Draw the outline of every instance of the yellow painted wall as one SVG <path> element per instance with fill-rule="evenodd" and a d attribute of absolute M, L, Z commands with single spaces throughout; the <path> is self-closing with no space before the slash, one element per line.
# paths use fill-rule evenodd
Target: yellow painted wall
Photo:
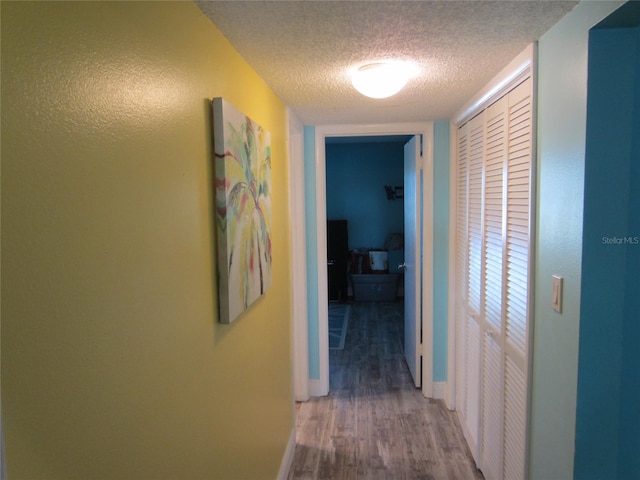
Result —
<path fill-rule="evenodd" d="M 275 479 L 293 426 L 290 341 L 290 263 L 284 106 L 192 2 L 1 2 L 2 40 L 2 411 L 9 479 L 222 479 Z M 273 287 L 251 310 L 229 327 L 218 323 L 212 197 L 212 144 L 210 99 L 221 95 L 271 132 L 273 156 Z"/>

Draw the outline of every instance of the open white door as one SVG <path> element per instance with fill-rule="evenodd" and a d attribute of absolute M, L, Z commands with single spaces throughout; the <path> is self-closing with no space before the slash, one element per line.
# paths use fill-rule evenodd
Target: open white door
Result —
<path fill-rule="evenodd" d="M 405 280 L 404 291 L 405 322 L 404 329 L 404 350 L 407 363 L 416 387 L 420 387 L 422 382 L 421 373 L 421 327 L 420 292 L 421 281 L 420 268 L 421 264 L 420 251 L 420 233 L 421 229 L 420 214 L 420 144 L 419 136 L 414 136 L 404 147 L 404 229 L 405 241 L 404 276 Z"/>

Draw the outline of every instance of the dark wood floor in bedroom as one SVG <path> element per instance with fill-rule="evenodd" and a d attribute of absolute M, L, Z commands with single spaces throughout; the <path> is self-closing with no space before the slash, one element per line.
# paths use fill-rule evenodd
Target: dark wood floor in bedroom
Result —
<path fill-rule="evenodd" d="M 442 401 L 426 399 L 413 384 L 403 356 L 403 306 L 400 302 L 358 302 L 351 304 L 347 334 L 344 350 L 330 350 L 330 395 L 297 404 L 296 432 L 297 442 L 289 480 L 309 479 L 356 480 L 483 479 L 482 474 L 477 470 L 464 440 L 457 417 L 446 409 Z"/>

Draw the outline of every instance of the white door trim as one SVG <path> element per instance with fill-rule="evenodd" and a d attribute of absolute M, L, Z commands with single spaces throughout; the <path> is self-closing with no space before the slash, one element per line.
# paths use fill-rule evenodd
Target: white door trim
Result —
<path fill-rule="evenodd" d="M 292 293 L 291 297 L 292 325 L 292 338 L 291 342 L 293 367 L 292 369 L 293 381 L 294 401 L 305 401 L 309 399 L 308 338 L 307 285 L 306 250 L 305 209 L 304 174 L 304 128 L 302 123 L 291 110 L 287 108 L 288 138 L 288 150 L 290 183 L 289 208 L 291 221 L 290 236 L 292 257 L 291 262 Z"/>
<path fill-rule="evenodd" d="M 423 271 L 422 286 L 422 324 L 423 328 L 422 359 L 422 394 L 428 398 L 434 398 L 433 371 L 433 278 L 434 271 L 433 262 L 434 257 L 433 244 L 434 211 L 434 126 L 431 121 L 423 134 L 422 168 L 423 176 L 423 193 L 422 197 L 423 221 L 422 267 Z"/>
<path fill-rule="evenodd" d="M 326 162 L 325 141 L 326 137 L 341 136 L 406 135 L 423 135 L 423 180 L 423 225 L 424 225 L 422 266 L 425 273 L 423 277 L 422 304 L 423 346 L 422 365 L 423 371 L 422 392 L 427 397 L 433 397 L 433 347 L 432 342 L 433 320 L 433 122 L 413 122 L 409 123 L 366 125 L 324 125 L 315 127 L 316 206 L 318 297 L 318 311 L 319 367 L 320 378 L 317 386 L 311 394 L 318 396 L 327 395 L 329 391 L 328 317 L 327 269 L 325 264 L 327 256 L 326 233 Z M 308 351 L 308 343 L 302 346 Z"/>
<path fill-rule="evenodd" d="M 449 410 L 456 410 L 456 333 L 455 315 L 456 303 L 455 293 L 456 271 L 456 241 L 457 231 L 456 227 L 457 197 L 457 181 L 458 169 L 457 160 L 458 156 L 457 141 L 458 125 L 450 122 L 449 191 L 449 235 L 448 282 L 447 355 L 447 381 L 444 390 L 444 398 L 445 404 Z"/>

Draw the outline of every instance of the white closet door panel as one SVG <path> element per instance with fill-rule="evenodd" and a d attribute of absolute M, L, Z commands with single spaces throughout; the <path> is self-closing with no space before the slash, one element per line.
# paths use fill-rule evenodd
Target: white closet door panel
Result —
<path fill-rule="evenodd" d="M 532 117 L 530 80 L 528 80 L 508 94 L 509 104 L 508 125 L 507 188 L 507 225 L 506 234 L 507 255 L 506 324 L 506 336 L 510 344 L 524 356 L 527 351 L 527 339 L 529 276 L 529 268 L 531 173 Z"/>
<path fill-rule="evenodd" d="M 485 333 L 483 352 L 483 365 L 482 438 L 482 470 L 486 480 L 500 480 L 503 476 L 503 417 L 502 412 L 504 385 L 502 363 L 502 350 L 489 333 Z"/>
<path fill-rule="evenodd" d="M 481 365 L 482 337 L 482 330 L 480 320 L 482 293 L 482 241 L 483 207 L 483 174 L 485 141 L 484 136 L 484 115 L 480 114 L 468 122 L 468 139 L 467 216 L 467 256 L 466 260 L 467 274 L 467 297 L 466 342 L 466 379 L 465 426 L 468 433 L 468 442 L 475 459 L 479 462 L 480 442 Z"/>
<path fill-rule="evenodd" d="M 461 422 L 465 422 L 466 414 L 466 392 L 467 374 L 466 370 L 467 354 L 466 348 L 467 312 L 467 263 L 468 193 L 468 126 L 464 125 L 458 129 L 457 148 L 456 181 L 456 216 L 455 261 L 456 265 L 455 272 L 455 295 L 456 353 L 456 403 Z"/>
<path fill-rule="evenodd" d="M 526 413 L 527 385 L 526 376 L 521 368 L 507 355 L 505 369 L 504 446 L 504 479 L 520 479 L 525 478 L 526 421 Z"/>
<path fill-rule="evenodd" d="M 504 479 L 518 479 L 525 478 L 528 385 L 527 374 L 529 315 L 529 299 L 531 215 L 532 133 L 531 79 L 528 79 L 509 93 L 507 172 L 506 257 L 507 282 L 506 289 L 506 341 L 504 347 L 505 360 L 504 417 Z"/>
<path fill-rule="evenodd" d="M 485 153 L 484 222 L 484 318 L 486 323 L 485 328 L 491 328 L 493 336 L 500 336 L 502 332 L 503 274 L 503 221 L 504 199 L 503 177 L 506 148 L 506 127 L 507 99 L 503 98 L 487 109 L 485 115 L 486 148 Z"/>
<path fill-rule="evenodd" d="M 458 140 L 457 184 L 456 207 L 456 291 L 457 299 L 460 304 L 466 305 L 467 293 L 467 269 L 468 247 L 467 234 L 468 236 L 468 169 L 468 128 L 466 124 L 458 130 Z"/>
<path fill-rule="evenodd" d="M 487 480 L 501 480 L 503 473 L 503 411 L 504 385 L 502 361 L 503 278 L 504 232 L 504 170 L 507 142 L 506 120 L 508 103 L 506 98 L 502 98 L 485 111 L 485 123 L 486 143 L 484 172 L 484 247 L 483 272 L 484 278 L 483 315 L 482 398 L 482 459 L 481 468 Z"/>
<path fill-rule="evenodd" d="M 481 349 L 481 329 L 477 320 L 470 315 L 467 319 L 467 330 L 466 347 L 467 352 L 466 365 L 467 378 L 466 389 L 466 399 L 465 410 L 466 430 L 469 436 L 467 439 L 475 459 L 478 460 L 479 445 L 480 417 L 480 403 L 481 373 L 480 369 Z"/>
<path fill-rule="evenodd" d="M 464 305 L 458 304 L 456 308 L 456 400 L 456 409 L 458 412 L 461 423 L 466 423 L 467 382 L 467 343 L 466 339 L 467 335 L 466 308 Z"/>
<path fill-rule="evenodd" d="M 483 202 L 483 175 L 484 153 L 484 115 L 480 114 L 469 122 L 469 166 L 468 189 L 468 279 L 468 305 L 473 313 L 479 314 L 481 309 L 482 259 L 482 224 Z"/>
<path fill-rule="evenodd" d="M 526 327 L 527 305 L 516 298 L 526 294 L 523 288 L 517 288 L 509 287 L 509 294 L 510 298 L 507 303 L 507 330 L 506 334 L 508 343 L 514 345 L 519 351 L 523 356 L 526 348 L 525 337 L 526 339 Z"/>
<path fill-rule="evenodd" d="M 510 342 L 507 341 L 504 346 L 504 351 L 506 358 L 512 363 L 513 367 L 519 369 L 523 376 L 527 376 L 523 373 L 527 371 L 527 359 L 522 353 L 519 347 Z"/>

